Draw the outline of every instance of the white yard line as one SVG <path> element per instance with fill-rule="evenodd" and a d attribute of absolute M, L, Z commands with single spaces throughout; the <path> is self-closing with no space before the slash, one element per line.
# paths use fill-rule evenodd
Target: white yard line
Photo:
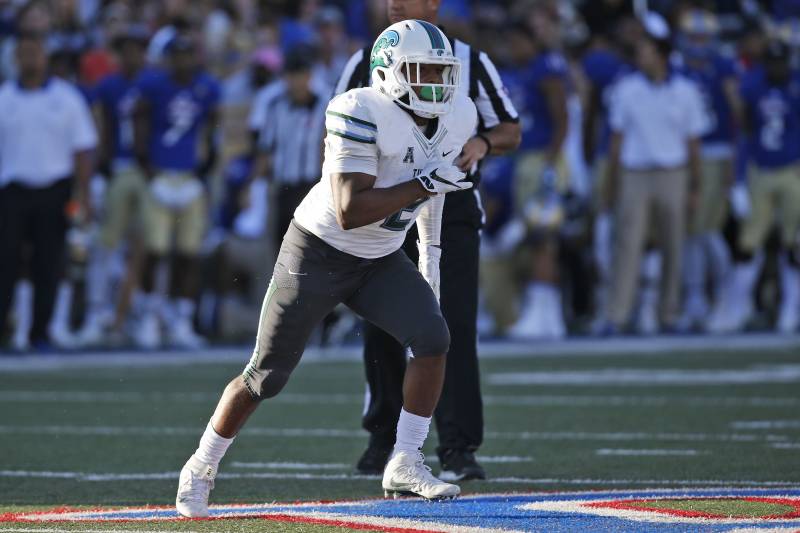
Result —
<path fill-rule="evenodd" d="M 782 435 L 741 433 L 681 433 L 659 432 L 616 432 L 534 431 L 513 432 L 505 431 L 486 431 L 486 438 L 517 440 L 544 441 L 649 441 L 704 442 L 779 442 L 788 441 L 789 437 Z M 0 434 L 72 435 L 78 436 L 175 436 L 194 435 L 198 437 L 202 434 L 203 427 L 135 426 L 87 426 L 65 425 L 0 425 Z M 362 429 L 312 428 L 279 428 L 245 427 L 241 433 L 248 435 L 293 438 L 363 438 L 367 433 Z"/>
<path fill-rule="evenodd" d="M 738 486 L 800 488 L 800 483 L 793 481 L 729 480 L 713 479 L 615 479 L 589 478 L 534 478 L 510 476 L 490 478 L 486 483 L 499 484 L 564 485 L 586 485 L 609 486 L 629 485 L 650 486 L 711 486 L 734 487 Z M 176 480 L 180 472 L 128 473 L 101 473 L 13 470 L 0 470 L 0 478 L 25 478 L 70 479 L 82 481 L 106 482 L 140 480 Z M 377 480 L 381 476 L 367 476 L 355 474 L 318 474 L 275 472 L 221 472 L 216 476 L 220 479 L 283 479 L 325 481 L 358 480 Z"/>
<path fill-rule="evenodd" d="M 800 398 L 782 397 L 713 397 L 696 396 L 688 397 L 637 395 L 484 395 L 483 400 L 486 405 L 527 407 L 531 406 L 554 407 L 558 406 L 599 408 L 614 407 L 649 407 L 673 405 L 704 407 L 791 407 L 800 406 Z M 218 401 L 219 394 L 215 392 L 202 393 L 107 391 L 53 391 L 8 390 L 0 392 L 0 402 L 11 403 L 129 403 L 156 402 L 210 403 Z M 362 405 L 364 400 L 363 394 L 295 393 L 284 393 L 268 401 L 272 403 L 318 405 Z"/>
<path fill-rule="evenodd" d="M 219 398 L 219 392 L 197 392 L 191 393 L 169 392 L 95 391 L 58 391 L 6 390 L 0 392 L 0 402 L 15 403 L 131 403 L 154 402 L 207 403 L 216 402 Z M 322 394 L 284 393 L 277 397 L 270 399 L 270 403 L 303 404 L 319 405 L 324 404 L 332 404 L 359 405 L 363 403 L 363 394 L 340 394 L 328 393 Z"/>
<path fill-rule="evenodd" d="M 793 364 L 783 365 L 759 365 L 744 369 L 657 369 L 635 368 L 608 368 L 592 370 L 547 371 L 495 373 L 488 376 L 488 382 L 493 385 L 514 386 L 536 385 L 541 386 L 585 386 L 620 385 L 647 386 L 694 386 L 754 384 L 761 383 L 791 383 L 800 382 L 800 365 Z"/>
<path fill-rule="evenodd" d="M 560 357 L 656 356 L 671 353 L 678 353 L 720 351 L 753 351 L 786 350 L 800 348 L 800 335 L 783 336 L 766 333 L 718 336 L 665 336 L 661 337 L 604 339 L 590 338 L 569 339 L 560 341 L 493 341 L 480 343 L 479 352 L 482 358 L 525 359 L 545 357 Z M 244 367 L 253 348 L 249 345 L 216 347 L 189 351 L 164 350 L 148 352 L 131 350 L 91 351 L 87 353 L 73 353 L 49 355 L 34 354 L 20 355 L 4 354 L 0 359 L 0 371 L 11 372 L 51 372 L 66 369 L 95 368 L 142 368 L 182 366 L 190 360 L 192 364 L 239 363 Z M 339 348 L 309 348 L 305 352 L 301 363 L 341 361 L 361 361 L 363 347 L 359 345 Z"/>
<path fill-rule="evenodd" d="M 622 395 L 484 395 L 483 400 L 486 405 L 527 407 L 531 406 L 554 407 L 560 406 L 597 408 L 616 407 L 653 407 L 673 405 L 704 407 L 800 407 L 800 398 L 784 397 L 768 397 L 694 396 Z M 0 390 L 0 402 L 11 403 L 129 403 L 156 402 L 207 403 L 216 402 L 220 395 L 216 392 L 200 392 L 186 393 L 176 392 L 92 391 L 68 391 Z M 321 405 L 363 405 L 364 394 L 330 393 L 283 393 L 271 399 L 269 403 Z"/>
<path fill-rule="evenodd" d="M 760 430 L 787 429 L 796 430 L 800 429 L 800 420 L 756 420 L 752 421 L 735 421 L 730 424 L 730 428 L 738 430 Z"/>
<path fill-rule="evenodd" d="M 690 449 L 631 449 L 609 448 L 602 448 L 595 450 L 595 454 L 601 456 L 694 456 L 708 454 L 709 452 Z"/>
<path fill-rule="evenodd" d="M 800 442 L 777 442 L 771 444 L 771 447 L 777 449 L 800 450 Z"/>
<path fill-rule="evenodd" d="M 233 468 L 256 469 L 279 470 L 339 470 L 350 471 L 352 468 L 352 464 L 346 463 L 316 463 L 294 462 L 245 462 L 235 461 L 229 464 Z M 533 457 L 509 456 L 479 456 L 476 457 L 481 463 L 502 464 L 512 464 L 533 462 Z M 439 463 L 438 456 L 427 457 L 427 461 L 431 463 Z"/>
<path fill-rule="evenodd" d="M 208 533 L 208 531 L 204 532 L 187 530 L 163 530 L 141 529 L 122 529 L 118 528 L 96 529 L 74 529 L 76 528 L 65 529 L 49 528 L 51 527 L 37 529 L 33 528 L 10 528 L 0 527 L 0 532 L 29 533 L 124 533 L 177 533 Z"/>
<path fill-rule="evenodd" d="M 313 463 L 291 462 L 244 462 L 234 461 L 229 465 L 234 468 L 258 469 L 293 470 L 336 470 L 351 469 L 353 465 L 346 463 Z"/>

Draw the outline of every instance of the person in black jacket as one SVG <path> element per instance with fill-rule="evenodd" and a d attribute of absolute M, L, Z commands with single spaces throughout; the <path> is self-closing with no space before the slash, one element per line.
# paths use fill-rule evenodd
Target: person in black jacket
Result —
<path fill-rule="evenodd" d="M 477 351 L 478 274 L 480 230 L 484 219 L 478 191 L 470 190 L 450 194 L 446 197 L 441 240 L 441 309 L 452 333 L 452 338 L 441 399 L 434 415 L 439 437 L 438 452 L 442 479 L 453 480 L 485 479 L 485 472 L 473 456 L 483 439 L 483 422 Z M 456 163 L 477 182 L 479 162 L 487 156 L 508 153 L 518 146 L 521 136 L 518 115 L 506 93 L 496 69 L 486 54 L 457 39 L 450 39 L 453 50 L 462 63 L 462 88 L 474 102 L 478 111 L 478 130 L 465 145 Z M 364 363 L 368 385 L 368 398 L 362 425 L 370 434 L 369 445 L 357 464 L 357 470 L 364 474 L 381 474 L 395 442 L 395 430 L 403 401 L 402 386 L 407 352 L 394 338 L 372 324 L 365 323 Z M 391 23 L 409 19 L 418 19 L 437 24 L 440 0 L 388 0 L 388 12 Z M 370 83 L 369 59 L 371 50 L 367 48 L 355 53 L 346 65 L 335 90 L 336 95 Z M 411 229 L 403 247 L 413 261 L 417 260 L 416 232 Z"/>

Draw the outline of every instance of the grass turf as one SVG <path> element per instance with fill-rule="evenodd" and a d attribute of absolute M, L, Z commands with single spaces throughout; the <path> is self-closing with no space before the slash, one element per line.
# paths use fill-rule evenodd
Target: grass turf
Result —
<path fill-rule="evenodd" d="M 787 350 L 764 353 L 689 353 L 637 356 L 566 356 L 482 360 L 487 438 L 478 455 L 495 458 L 483 461 L 491 480 L 461 484 L 464 493 L 700 486 L 739 486 L 757 482 L 800 482 L 796 459 L 800 430 L 797 414 L 800 401 L 797 382 L 776 383 L 750 382 L 732 385 L 575 384 L 571 385 L 491 385 L 493 375 L 503 373 L 642 369 L 656 374 L 661 369 L 732 370 L 768 365 L 797 365 L 797 354 Z M 102 368 L 10 373 L 3 377 L 0 393 L 0 513 L 59 506 L 168 505 L 174 500 L 178 470 L 195 448 L 217 398 L 229 378 L 239 372 L 248 354 L 242 349 L 242 364 L 193 364 L 188 353 L 184 367 Z M 360 363 L 325 361 L 300 365 L 282 396 L 263 405 L 231 448 L 220 470 L 225 474 L 251 477 L 219 478 L 211 503 L 260 502 L 379 497 L 381 481 L 347 476 L 366 443 L 366 434 L 359 431 L 364 372 Z M 93 523 L 91 528 L 212 531 L 335 531 L 329 527 L 233 520 L 208 522 L 113 525 Z M 165 474 L 161 479 L 113 479 L 113 474 Z M 740 425 L 742 421 L 789 421 L 782 425 Z M 434 431 L 425 449 L 432 458 L 436 440 Z M 61 523 L 62 530 L 88 527 Z M 65 477 L 38 477 L 54 471 Z M 277 462 L 306 463 L 292 466 Z M 0 530 L 14 526 L 0 523 Z"/>

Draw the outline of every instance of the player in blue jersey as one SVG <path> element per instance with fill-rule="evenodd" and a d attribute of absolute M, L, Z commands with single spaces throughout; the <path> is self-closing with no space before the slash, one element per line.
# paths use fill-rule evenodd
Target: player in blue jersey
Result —
<path fill-rule="evenodd" d="M 788 46 L 778 41 L 768 44 L 762 66 L 755 66 L 742 77 L 740 90 L 744 108 L 743 113 L 747 155 L 749 162 L 748 181 L 751 209 L 739 236 L 739 250 L 743 260 L 738 262 L 734 270 L 732 288 L 726 299 L 725 305 L 730 311 L 720 325 L 719 331 L 734 331 L 745 327 L 753 312 L 753 290 L 760 268 L 759 253 L 770 230 L 776 222 L 780 230 L 782 249 L 780 260 L 781 302 L 776 330 L 787 333 L 795 331 L 800 323 L 800 256 L 798 248 L 798 232 L 800 228 L 800 72 L 791 70 Z"/>
<path fill-rule="evenodd" d="M 543 5 L 534 9 L 529 19 L 530 27 L 518 23 L 509 31 L 530 49 L 530 57 L 511 82 L 511 91 L 517 93 L 522 125 L 522 138 L 515 164 L 513 189 L 515 214 L 521 218 L 528 218 L 536 237 L 532 242 L 532 260 L 520 315 L 508 334 L 518 337 L 563 337 L 565 333 L 557 271 L 558 246 L 557 242 L 558 208 L 556 199 L 557 191 L 563 192 L 566 184 L 562 161 L 568 126 L 567 97 L 569 89 L 567 60 L 555 49 L 559 34 L 558 16 Z"/>
<path fill-rule="evenodd" d="M 719 31 L 719 24 L 713 13 L 695 8 L 685 13 L 680 22 L 676 70 L 696 83 L 701 92 L 711 129 L 702 139 L 702 174 L 697 202 L 690 216 L 684 254 L 684 311 L 681 322 L 682 329 L 704 328 L 709 312 L 709 304 L 705 293 L 706 279 L 712 278 L 714 299 L 719 302 L 719 295 L 730 266 L 730 251 L 721 233 L 727 217 L 727 197 L 734 175 L 735 110 L 739 108 L 737 68 L 733 60 L 722 56 L 717 50 L 716 37 Z"/>
<path fill-rule="evenodd" d="M 197 259 L 205 234 L 207 219 L 204 177 L 213 166 L 216 154 L 215 137 L 220 93 L 218 82 L 198 66 L 196 45 L 186 36 L 176 36 L 167 47 L 168 59 L 167 68 L 152 71 L 141 77 L 138 84 L 139 96 L 134 118 L 136 159 L 149 182 L 148 200 L 146 206 L 145 261 L 142 280 L 142 303 L 143 313 L 135 339 L 141 347 L 154 348 L 161 344 L 161 328 L 159 313 L 165 310 L 170 332 L 171 344 L 193 348 L 204 343 L 192 327 L 194 300 L 198 288 L 199 264 Z M 156 292 L 154 277 L 158 264 L 169 255 L 172 250 L 170 304 L 165 306 L 164 297 Z M 202 135 L 204 141 L 203 160 L 198 149 Z"/>
<path fill-rule="evenodd" d="M 147 35 L 143 29 L 132 27 L 112 41 L 112 46 L 117 55 L 120 70 L 101 79 L 91 93 L 99 120 L 101 142 L 98 155 L 98 168 L 108 181 L 105 215 L 101 228 L 100 241 L 93 252 L 90 274 L 87 278 L 89 307 L 86 319 L 79 337 L 82 344 L 95 344 L 102 340 L 106 329 L 114 323 L 114 311 L 109 287 L 112 255 L 131 228 L 137 233 L 141 229 L 143 204 L 146 196 L 147 185 L 143 175 L 136 166 L 133 155 L 133 133 L 132 114 L 138 93 L 137 80 L 144 66 Z"/>

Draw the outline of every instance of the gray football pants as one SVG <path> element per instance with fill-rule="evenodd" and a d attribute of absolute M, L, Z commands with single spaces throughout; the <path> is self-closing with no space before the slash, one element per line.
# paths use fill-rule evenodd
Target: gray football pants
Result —
<path fill-rule="evenodd" d="M 356 313 L 389 333 L 416 357 L 445 355 L 449 348 L 449 331 L 434 294 L 415 266 L 400 249 L 379 259 L 366 259 L 353 256 L 332 247 L 293 221 L 284 237 L 262 308 L 254 352 L 242 375 L 252 397 L 260 400 L 278 395 L 301 358 L 308 339 L 315 326 L 340 303 L 344 303 Z"/>

